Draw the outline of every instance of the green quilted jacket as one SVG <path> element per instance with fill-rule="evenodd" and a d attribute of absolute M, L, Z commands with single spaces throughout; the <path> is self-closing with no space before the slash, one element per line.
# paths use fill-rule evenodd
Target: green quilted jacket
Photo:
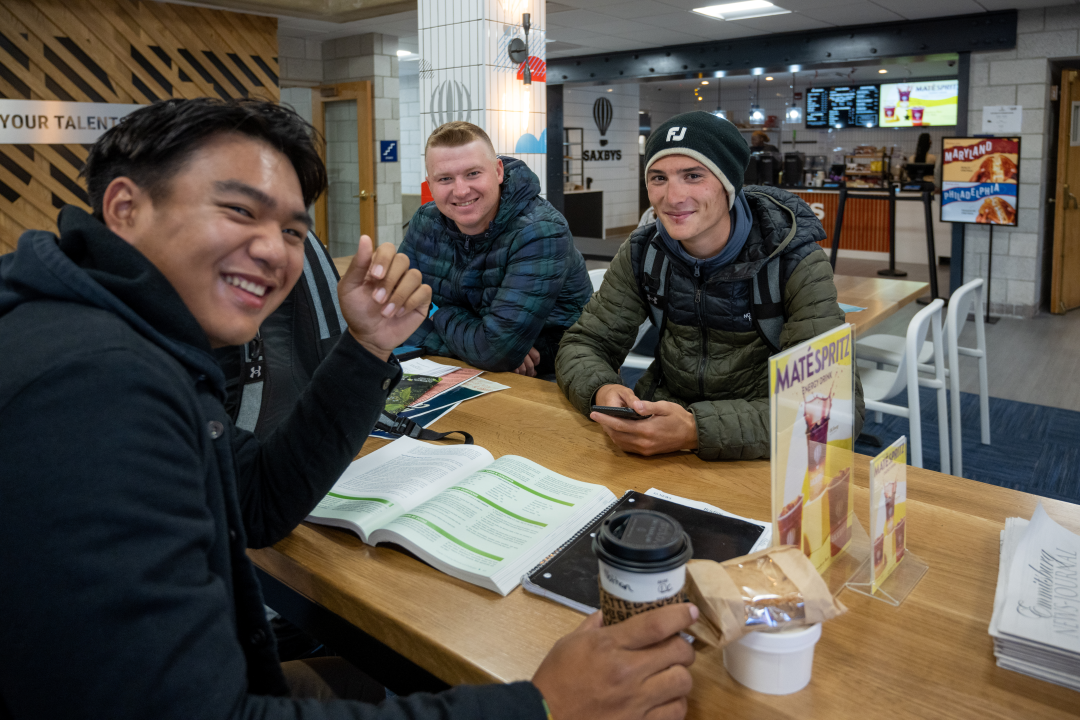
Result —
<path fill-rule="evenodd" d="M 704 459 L 751 459 L 769 457 L 768 348 L 753 326 L 751 315 L 751 279 L 794 226 L 796 235 L 781 253 L 781 282 L 785 321 L 779 341 L 784 350 L 844 323 L 827 255 L 817 243 L 825 234 L 811 209 L 798 197 L 774 188 L 748 187 L 745 194 L 753 216 L 753 227 L 740 256 L 708 277 L 694 277 L 695 269 L 669 255 L 672 266 L 665 325 L 658 349 L 663 372 L 653 400 L 676 402 L 694 413 L 698 431 L 698 455 Z M 621 381 L 617 371 L 630 350 L 640 324 L 648 318 L 648 308 L 639 289 L 640 269 L 645 251 L 656 232 L 654 224 L 637 229 L 618 251 L 598 292 L 594 294 L 576 323 L 565 334 L 555 363 L 559 386 L 579 411 L 588 414 L 598 388 Z M 856 370 L 855 437 L 861 429 L 864 416 L 862 389 Z M 634 388 L 643 399 L 658 369 L 655 361 Z"/>

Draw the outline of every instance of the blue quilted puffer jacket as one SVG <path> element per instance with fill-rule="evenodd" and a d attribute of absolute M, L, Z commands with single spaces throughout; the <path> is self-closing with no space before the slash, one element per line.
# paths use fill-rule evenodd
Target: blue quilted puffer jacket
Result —
<path fill-rule="evenodd" d="M 582 255 L 575 247 L 565 218 L 541 196 L 539 179 L 524 162 L 502 157 L 505 172 L 497 216 L 483 235 L 466 236 L 430 202 L 422 206 L 414 215 L 400 249 L 422 273 L 424 282 L 431 286 L 437 311 L 410 339 L 409 344 L 421 346 L 427 354 L 458 357 L 479 368 L 491 371 L 507 371 L 519 367 L 532 346 L 539 350 L 543 361 L 552 362 L 563 332 L 575 322 L 593 292 Z"/>

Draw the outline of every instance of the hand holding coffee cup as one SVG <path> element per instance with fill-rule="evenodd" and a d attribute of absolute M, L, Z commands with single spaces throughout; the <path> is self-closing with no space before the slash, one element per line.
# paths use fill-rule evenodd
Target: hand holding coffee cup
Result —
<path fill-rule="evenodd" d="M 612 625 L 649 610 L 667 605 L 687 602 L 685 591 L 685 567 L 693 553 L 691 540 L 676 520 L 660 512 L 645 510 L 630 510 L 615 514 L 603 522 L 593 541 L 593 550 L 598 559 L 601 608 L 605 625 Z"/>

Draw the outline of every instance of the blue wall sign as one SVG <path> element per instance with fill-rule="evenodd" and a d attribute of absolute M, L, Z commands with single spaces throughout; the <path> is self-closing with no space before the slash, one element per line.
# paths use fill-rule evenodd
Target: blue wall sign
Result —
<path fill-rule="evenodd" d="M 398 162 L 398 141 L 390 140 L 380 140 L 380 162 Z"/>

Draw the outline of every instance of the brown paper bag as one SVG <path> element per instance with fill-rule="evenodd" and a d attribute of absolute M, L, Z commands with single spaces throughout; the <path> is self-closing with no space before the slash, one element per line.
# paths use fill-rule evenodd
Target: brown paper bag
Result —
<path fill-rule="evenodd" d="M 795 546 L 779 546 L 720 563 L 707 560 L 692 560 L 687 567 L 687 590 L 690 600 L 698 606 L 701 616 L 688 632 L 709 646 L 721 648 L 751 631 L 774 631 L 803 627 L 827 620 L 846 612 L 846 607 L 831 595 L 826 584 L 807 557 Z"/>

